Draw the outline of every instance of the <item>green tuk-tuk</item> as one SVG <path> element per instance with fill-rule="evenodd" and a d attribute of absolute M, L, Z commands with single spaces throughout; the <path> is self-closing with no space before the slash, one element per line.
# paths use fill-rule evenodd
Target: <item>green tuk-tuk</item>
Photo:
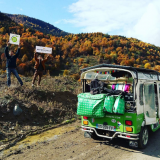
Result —
<path fill-rule="evenodd" d="M 83 90 L 83 93 L 78 95 L 78 101 L 77 114 L 82 116 L 82 129 L 85 133 L 84 132 L 85 137 L 90 137 L 94 138 L 98 136 L 111 140 L 117 137 L 126 139 L 129 141 L 129 145 L 133 147 L 145 148 L 147 146 L 149 137 L 149 130 L 154 132 L 160 128 L 160 73 L 156 71 L 152 70 L 131 67 L 129 66 L 112 65 L 106 64 L 101 64 L 91 67 L 85 68 L 81 70 L 81 78 Z M 98 88 L 97 92 L 92 91 L 92 82 L 96 79 L 104 84 Z"/>

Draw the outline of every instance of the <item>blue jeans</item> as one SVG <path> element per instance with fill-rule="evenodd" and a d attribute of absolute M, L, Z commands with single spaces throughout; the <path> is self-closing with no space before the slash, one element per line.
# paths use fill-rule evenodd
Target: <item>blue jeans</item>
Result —
<path fill-rule="evenodd" d="M 21 79 L 18 74 L 17 70 L 14 68 L 6 68 L 7 74 L 7 85 L 10 86 L 11 82 L 11 77 L 10 79 L 11 72 L 15 75 L 22 87 L 23 83 Z"/>

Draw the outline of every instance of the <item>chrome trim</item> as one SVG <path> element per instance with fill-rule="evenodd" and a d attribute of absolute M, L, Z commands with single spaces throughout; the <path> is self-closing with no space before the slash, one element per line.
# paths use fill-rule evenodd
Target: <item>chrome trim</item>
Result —
<path fill-rule="evenodd" d="M 93 133 L 93 130 L 89 129 L 91 130 L 86 130 L 82 129 L 80 130 L 85 131 Z"/>
<path fill-rule="evenodd" d="M 80 126 L 82 127 L 82 131 L 84 131 L 93 132 L 94 129 L 94 132 L 95 132 L 97 136 L 104 138 L 107 138 L 113 140 L 111 139 L 115 138 L 115 136 L 126 139 L 133 140 L 138 140 L 139 138 L 139 134 L 132 134 L 119 132 L 115 132 L 112 137 L 101 135 L 97 133 L 96 129 L 91 127 L 85 126 Z M 126 137 L 126 135 L 131 136 L 136 138 L 132 138 Z M 83 128 L 90 129 L 88 130 L 84 130 Z"/>
<path fill-rule="evenodd" d="M 139 138 L 132 138 L 126 137 L 119 135 L 118 136 L 118 137 L 131 140 L 139 140 Z"/>

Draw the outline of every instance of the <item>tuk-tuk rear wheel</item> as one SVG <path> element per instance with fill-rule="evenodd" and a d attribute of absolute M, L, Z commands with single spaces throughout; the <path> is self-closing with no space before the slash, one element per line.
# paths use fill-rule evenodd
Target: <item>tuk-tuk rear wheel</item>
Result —
<path fill-rule="evenodd" d="M 148 128 L 145 126 L 146 127 L 142 127 L 141 130 L 139 137 L 139 143 L 138 141 L 139 147 L 139 148 L 144 149 L 142 148 L 146 148 L 147 144 L 148 144 L 149 136 Z"/>

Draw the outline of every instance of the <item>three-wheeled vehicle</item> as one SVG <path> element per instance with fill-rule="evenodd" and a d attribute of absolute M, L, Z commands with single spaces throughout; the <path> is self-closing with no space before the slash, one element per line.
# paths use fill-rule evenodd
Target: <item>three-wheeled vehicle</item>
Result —
<path fill-rule="evenodd" d="M 93 138 L 97 137 L 101 137 L 112 140 L 117 137 L 123 138 L 128 140 L 130 146 L 135 147 L 144 148 L 147 146 L 149 137 L 149 131 L 154 132 L 160 128 L 160 73 L 156 71 L 152 70 L 144 69 L 127 66 L 113 65 L 107 64 L 98 65 L 82 69 L 81 78 L 83 89 L 83 93 L 78 95 L 78 101 L 77 114 L 82 116 L 82 130 L 85 131 L 84 136 L 89 136 Z M 103 82 L 103 86 L 100 92 L 92 92 L 91 82 L 96 79 L 99 81 Z M 119 106 L 117 107 L 122 107 L 122 110 L 116 112 L 117 103 Z M 121 99 L 124 103 L 117 100 L 117 98 Z"/>

